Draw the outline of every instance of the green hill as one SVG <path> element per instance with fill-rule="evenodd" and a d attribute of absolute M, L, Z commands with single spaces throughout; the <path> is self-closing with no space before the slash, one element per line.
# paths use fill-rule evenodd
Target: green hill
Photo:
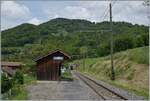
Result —
<path fill-rule="evenodd" d="M 115 54 L 114 55 L 114 63 L 116 79 L 115 81 L 111 81 L 110 79 L 111 73 L 111 67 L 110 56 L 103 57 L 97 58 L 88 58 L 84 60 L 84 59 L 74 61 L 73 63 L 78 64 L 78 66 L 76 69 L 81 72 L 93 77 L 97 79 L 99 79 L 119 87 L 126 89 L 139 95 L 145 96 L 145 98 L 148 98 L 149 92 L 148 87 L 149 89 L 149 77 L 148 79 L 149 73 L 149 47 L 140 47 L 142 48 L 138 48 L 130 49 L 126 51 L 119 52 Z M 85 63 L 85 68 L 84 65 L 84 61 Z"/>
<path fill-rule="evenodd" d="M 63 50 L 71 55 L 81 55 L 80 49 L 83 47 L 86 47 L 88 57 L 98 57 L 108 55 L 110 50 L 109 48 L 110 46 L 109 39 L 110 41 L 110 32 L 100 32 L 103 30 L 109 30 L 110 23 L 106 21 L 97 23 L 96 23 L 85 20 L 78 19 L 74 19 L 56 18 L 44 23 L 37 26 L 30 24 L 23 24 L 13 28 L 3 31 L 2 32 L 1 36 L 2 56 L 2 60 L 19 61 L 31 61 L 38 56 L 46 54 L 52 50 L 58 49 L 58 48 Z M 130 23 L 124 22 L 113 22 L 114 42 L 115 52 L 128 49 L 137 47 L 146 46 L 149 44 L 148 31 L 148 27 L 143 25 L 138 25 L 136 24 L 134 25 Z M 73 57 L 74 60 L 78 57 Z"/>

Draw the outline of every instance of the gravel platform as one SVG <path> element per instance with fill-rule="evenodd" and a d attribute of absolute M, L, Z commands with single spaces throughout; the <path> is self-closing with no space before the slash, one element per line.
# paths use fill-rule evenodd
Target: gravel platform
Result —
<path fill-rule="evenodd" d="M 101 100 L 102 98 L 98 96 L 95 92 L 82 81 L 76 77 L 73 78 L 76 78 L 72 81 L 37 81 L 37 83 L 35 84 L 33 84 L 26 86 L 26 88 L 28 92 L 28 99 L 31 100 Z"/>
<path fill-rule="evenodd" d="M 74 74 L 74 72 L 72 72 L 73 76 L 74 76 L 74 80 L 72 81 L 37 81 L 36 84 L 33 84 L 26 86 L 26 88 L 28 92 L 28 99 L 31 100 L 103 100 L 99 95 L 95 93 L 92 89 Z M 92 79 L 101 85 L 102 85 L 112 91 L 116 93 L 117 94 L 119 94 L 125 98 L 131 100 L 144 100 L 144 98 L 140 96 L 138 96 L 132 93 L 130 93 L 122 89 L 114 87 L 115 86 L 109 85 L 109 84 L 102 81 L 95 80 L 92 78 L 90 79 Z M 88 77 L 90 78 L 91 77 L 87 76 Z"/>

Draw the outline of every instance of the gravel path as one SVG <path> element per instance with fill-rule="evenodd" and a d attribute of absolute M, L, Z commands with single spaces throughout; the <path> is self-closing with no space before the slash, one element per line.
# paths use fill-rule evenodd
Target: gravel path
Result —
<path fill-rule="evenodd" d="M 76 77 L 73 78 L 76 78 L 72 81 L 59 81 L 61 82 L 55 81 L 38 81 L 36 84 L 28 85 L 26 88 L 28 92 L 28 99 L 33 100 L 99 100 L 103 98 L 101 98 L 90 88 L 82 81 Z"/>

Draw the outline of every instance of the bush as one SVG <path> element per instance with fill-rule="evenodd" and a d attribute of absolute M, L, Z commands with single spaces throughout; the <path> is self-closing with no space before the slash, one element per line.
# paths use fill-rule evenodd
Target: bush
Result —
<path fill-rule="evenodd" d="M 101 44 L 97 50 L 97 54 L 100 56 L 105 56 L 109 54 L 110 52 L 110 43 L 101 43 Z"/>
<path fill-rule="evenodd" d="M 129 36 L 121 36 L 123 37 L 118 37 L 114 39 L 114 46 L 115 52 L 116 52 L 128 49 L 133 48 L 134 48 L 135 44 L 133 38 Z"/>
<path fill-rule="evenodd" d="M 14 86 L 12 89 L 12 94 L 9 98 L 9 100 L 26 100 L 27 98 L 27 90 L 26 92 L 25 87 L 21 86 Z"/>
<path fill-rule="evenodd" d="M 140 47 L 145 46 L 144 43 L 144 41 L 142 37 L 141 36 L 140 34 L 139 37 L 138 35 L 135 41 L 135 43 L 136 47 Z"/>
<path fill-rule="evenodd" d="M 19 70 L 17 70 L 13 78 L 14 82 L 18 84 L 24 84 L 24 82 L 23 73 Z"/>
<path fill-rule="evenodd" d="M 3 73 L 2 72 L 1 79 L 1 92 L 2 94 L 8 91 L 12 88 L 12 84 L 13 84 L 11 79 L 8 78 L 7 74 Z"/>

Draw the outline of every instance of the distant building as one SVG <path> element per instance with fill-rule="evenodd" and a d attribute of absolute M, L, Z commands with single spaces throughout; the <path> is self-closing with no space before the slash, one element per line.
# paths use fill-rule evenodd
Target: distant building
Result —
<path fill-rule="evenodd" d="M 48 55 L 44 56 L 41 57 L 35 60 L 37 64 L 37 79 L 40 80 L 51 80 L 55 81 L 56 80 L 60 80 L 61 74 L 61 68 L 64 61 L 70 59 L 70 56 L 67 54 L 59 50 L 55 50 L 57 51 L 50 52 Z"/>
<path fill-rule="evenodd" d="M 4 72 L 8 74 L 10 76 L 14 75 L 17 69 L 19 69 L 20 70 L 24 64 L 23 64 L 20 62 L 9 62 L 3 61 L 1 62 L 1 66 L 2 74 Z"/>

